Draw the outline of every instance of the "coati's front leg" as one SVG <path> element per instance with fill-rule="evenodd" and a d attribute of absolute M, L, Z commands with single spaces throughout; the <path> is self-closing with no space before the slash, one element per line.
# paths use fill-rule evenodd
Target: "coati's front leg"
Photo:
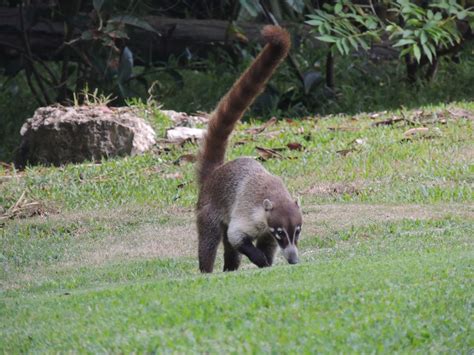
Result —
<path fill-rule="evenodd" d="M 244 236 L 238 250 L 249 258 L 251 262 L 261 268 L 271 266 L 267 259 L 265 255 L 261 250 L 254 246 L 250 237 Z"/>
<path fill-rule="evenodd" d="M 270 266 L 273 264 L 274 257 L 278 246 L 274 238 L 271 234 L 266 234 L 263 236 L 258 238 L 257 240 L 256 247 L 264 253 L 268 262 Z"/>
<path fill-rule="evenodd" d="M 241 218 L 236 217 L 232 218 L 227 231 L 227 236 L 228 241 L 233 248 L 239 252 L 247 256 L 250 260 L 253 263 L 259 267 L 263 267 L 270 266 L 266 257 L 264 253 L 253 244 L 252 232 L 248 229 L 247 232 L 245 227 L 249 226 L 246 218 Z"/>
<path fill-rule="evenodd" d="M 198 254 L 200 271 L 206 273 L 212 273 L 215 261 L 217 251 L 222 235 L 222 230 L 219 222 L 204 210 L 199 212 L 197 217 L 198 237 Z"/>
<path fill-rule="evenodd" d="M 224 251 L 224 266 L 223 271 L 234 271 L 238 269 L 240 265 L 241 261 L 241 256 L 242 254 L 230 244 L 227 237 L 227 233 L 225 232 L 223 237 Z"/>

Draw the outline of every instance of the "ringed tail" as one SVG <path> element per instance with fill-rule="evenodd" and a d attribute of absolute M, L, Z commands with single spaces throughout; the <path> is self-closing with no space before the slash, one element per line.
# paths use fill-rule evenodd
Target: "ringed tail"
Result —
<path fill-rule="evenodd" d="M 198 180 L 199 186 L 202 186 L 207 177 L 217 168 L 224 163 L 225 154 L 228 141 L 236 123 L 241 117 L 254 100 L 264 89 L 266 84 L 278 66 L 288 54 L 291 45 L 290 36 L 286 30 L 277 26 L 267 25 L 262 29 L 261 34 L 267 44 L 247 69 L 234 84 L 224 97 L 221 100 L 212 114 L 208 125 L 207 132 L 203 141 L 198 158 Z"/>

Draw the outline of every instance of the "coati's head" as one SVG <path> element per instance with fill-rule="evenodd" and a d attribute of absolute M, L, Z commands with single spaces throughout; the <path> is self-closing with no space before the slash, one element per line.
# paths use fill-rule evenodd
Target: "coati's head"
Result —
<path fill-rule="evenodd" d="M 299 262 L 297 245 L 299 240 L 302 228 L 302 216 L 298 201 L 287 201 L 283 202 L 279 201 L 274 203 L 269 199 L 265 199 L 263 203 L 266 214 L 268 227 L 272 235 L 275 239 L 279 246 L 285 259 L 291 264 L 295 264 Z"/>

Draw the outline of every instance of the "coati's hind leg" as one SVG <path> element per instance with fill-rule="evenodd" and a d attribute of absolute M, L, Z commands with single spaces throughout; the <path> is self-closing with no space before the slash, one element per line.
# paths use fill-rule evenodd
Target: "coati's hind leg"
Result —
<path fill-rule="evenodd" d="M 231 245 L 228 239 L 226 229 L 225 229 L 223 234 L 224 254 L 224 266 L 223 271 L 234 271 L 238 269 L 240 265 L 241 261 L 241 253 Z"/>
<path fill-rule="evenodd" d="M 275 253 L 278 247 L 277 243 L 271 235 L 266 235 L 261 237 L 257 239 L 256 247 L 263 252 L 270 266 L 273 264 Z"/>
<path fill-rule="evenodd" d="M 200 271 L 204 273 L 211 273 L 213 270 L 217 251 L 222 235 L 222 230 L 218 221 L 204 211 L 200 211 L 197 216 L 198 238 L 198 254 Z"/>

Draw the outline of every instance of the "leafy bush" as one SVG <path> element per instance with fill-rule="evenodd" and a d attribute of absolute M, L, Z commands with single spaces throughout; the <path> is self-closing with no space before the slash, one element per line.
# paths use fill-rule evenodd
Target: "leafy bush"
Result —
<path fill-rule="evenodd" d="M 418 66 L 428 63 L 434 64 L 439 56 L 455 52 L 466 39 L 471 37 L 474 29 L 474 12 L 471 8 L 467 8 L 457 4 L 455 0 L 438 0 L 424 7 L 418 5 L 408 0 L 389 1 L 385 3 L 385 13 L 391 13 L 390 17 L 383 17 L 375 11 L 373 6 L 368 6 L 357 5 L 348 0 L 337 0 L 335 5 L 325 4 L 322 10 L 316 10 L 314 14 L 310 14 L 306 23 L 314 27 L 318 39 L 329 44 L 329 60 L 337 51 L 342 55 L 348 55 L 351 51 L 361 49 L 368 50 L 372 41 L 381 42 L 387 34 L 392 42 L 387 43 L 394 48 L 401 48 L 399 55 L 406 60 L 408 77 L 412 82 Z M 327 74 L 329 86 L 333 87 L 332 75 L 333 67 L 327 67 Z M 328 60 L 329 65 L 333 66 L 333 61 Z"/>

